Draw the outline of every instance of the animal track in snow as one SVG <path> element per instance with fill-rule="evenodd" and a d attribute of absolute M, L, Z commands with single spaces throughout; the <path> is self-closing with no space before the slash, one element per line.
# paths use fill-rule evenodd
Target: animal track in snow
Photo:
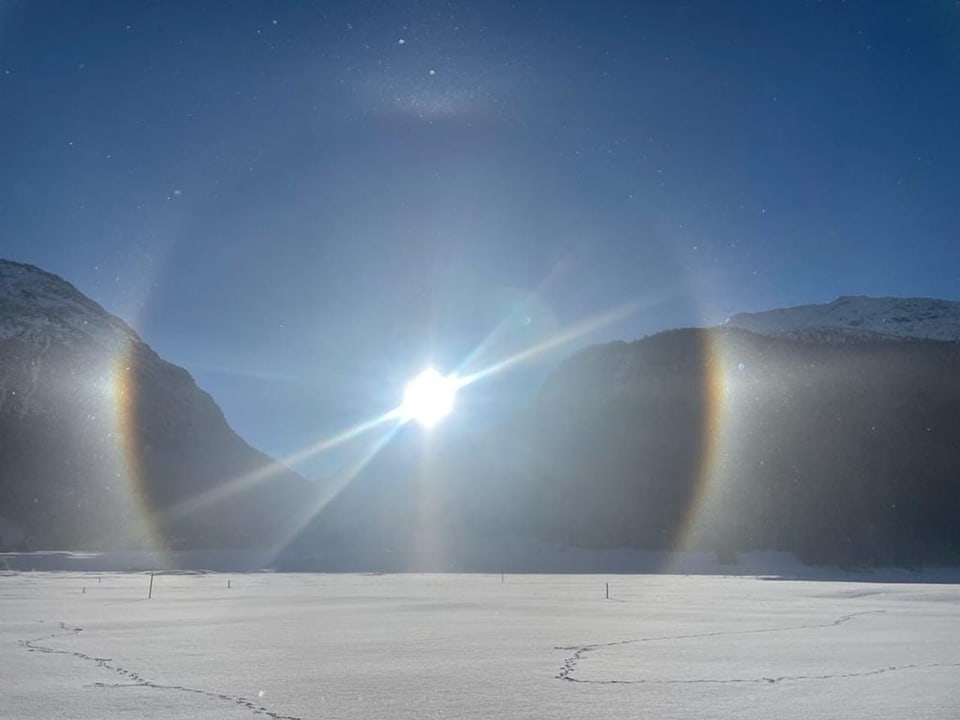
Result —
<path fill-rule="evenodd" d="M 33 639 L 19 641 L 20 645 L 31 652 L 70 656 L 82 660 L 93 663 L 98 667 L 113 672 L 121 677 L 123 681 L 114 683 L 96 682 L 92 687 L 105 688 L 145 687 L 161 690 L 166 690 L 199 695 L 231 703 L 247 708 L 254 714 L 268 717 L 274 720 L 304 720 L 300 717 L 277 713 L 247 698 L 187 686 L 163 684 L 150 681 L 134 671 L 116 664 L 111 658 L 93 656 L 82 652 L 60 649 L 41 644 L 47 641 L 79 634 L 84 628 L 72 627 L 60 622 L 60 631 Z"/>
<path fill-rule="evenodd" d="M 672 679 L 643 678 L 622 680 L 582 679 L 573 676 L 581 660 L 589 653 L 605 648 L 638 643 L 707 638 L 735 635 L 745 635 L 796 631 L 810 629 L 837 627 L 864 615 L 883 613 L 883 610 L 872 610 L 845 615 L 826 623 L 771 627 L 748 630 L 737 630 L 639 638 L 603 643 L 556 647 L 557 650 L 574 651 L 563 662 L 555 679 L 588 684 L 624 685 L 641 684 L 735 684 L 758 683 L 773 684 L 790 681 L 824 680 L 863 677 L 904 670 L 931 668 L 960 668 L 960 663 L 939 663 L 891 665 L 862 671 L 816 675 L 788 675 L 745 678 L 716 678 Z"/>

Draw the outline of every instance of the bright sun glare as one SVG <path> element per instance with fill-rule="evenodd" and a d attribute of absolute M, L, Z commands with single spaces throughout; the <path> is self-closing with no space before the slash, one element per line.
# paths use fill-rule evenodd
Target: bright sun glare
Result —
<path fill-rule="evenodd" d="M 432 427 L 452 411 L 458 383 L 453 376 L 444 377 L 436 369 L 428 368 L 421 373 L 406 385 L 401 410 L 404 418 L 415 420 L 426 428 Z"/>

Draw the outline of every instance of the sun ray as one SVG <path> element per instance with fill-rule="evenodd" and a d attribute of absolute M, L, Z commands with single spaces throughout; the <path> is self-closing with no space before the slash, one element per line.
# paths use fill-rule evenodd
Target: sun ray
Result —
<path fill-rule="evenodd" d="M 302 509 L 292 521 L 290 527 L 283 537 L 274 548 L 272 560 L 277 558 L 289 545 L 303 529 L 307 527 L 327 506 L 334 499 L 349 485 L 389 442 L 404 423 L 399 421 L 395 425 L 389 428 L 354 462 L 345 470 L 337 474 L 331 486 L 325 487 L 319 492 L 312 503 Z"/>
<path fill-rule="evenodd" d="M 458 376 L 463 375 L 474 361 L 478 358 L 505 333 L 509 325 L 509 315 L 500 320 L 461 362 L 456 372 Z M 569 263 L 562 260 L 555 264 L 538 285 L 533 290 L 527 291 L 526 298 L 538 297 L 557 280 L 565 274 L 569 268 Z"/>
<path fill-rule="evenodd" d="M 625 318 L 656 303 L 649 301 L 637 300 L 614 308 L 580 322 L 563 331 L 552 336 L 541 342 L 492 364 L 482 369 L 458 379 L 458 386 L 463 387 L 544 353 Z"/>
<path fill-rule="evenodd" d="M 289 472 L 291 465 L 301 462 L 345 443 L 385 423 L 400 418 L 400 409 L 396 408 L 373 419 L 358 424 L 330 438 L 326 439 L 275 462 L 270 463 L 254 471 L 228 481 L 178 504 L 168 512 L 172 518 L 181 517 L 224 500 L 234 494 L 245 490 L 284 472 Z"/>

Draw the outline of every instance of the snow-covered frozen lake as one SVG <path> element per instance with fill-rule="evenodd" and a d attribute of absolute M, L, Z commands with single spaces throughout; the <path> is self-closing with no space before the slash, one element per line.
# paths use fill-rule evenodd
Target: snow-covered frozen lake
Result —
<path fill-rule="evenodd" d="M 152 599 L 146 600 L 148 578 L 139 574 L 24 573 L 0 575 L 0 717 L 7 718 L 418 718 L 804 718 L 960 718 L 960 585 L 784 581 L 734 577 L 534 575 L 428 575 L 210 574 L 156 576 Z"/>

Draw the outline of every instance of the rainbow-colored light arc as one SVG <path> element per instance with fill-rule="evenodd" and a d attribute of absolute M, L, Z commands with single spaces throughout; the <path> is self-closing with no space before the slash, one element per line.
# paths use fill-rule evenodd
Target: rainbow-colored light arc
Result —
<path fill-rule="evenodd" d="M 676 531 L 671 548 L 678 551 L 698 549 L 705 541 L 716 490 L 725 483 L 722 455 L 729 447 L 725 434 L 728 430 L 729 394 L 729 381 L 726 370 L 727 362 L 723 345 L 714 333 L 704 329 L 700 334 L 701 342 L 700 356 L 703 364 L 701 380 L 702 424 L 700 431 L 700 449 L 694 482 L 683 519 Z"/>
<path fill-rule="evenodd" d="M 111 390 L 115 413 L 115 428 L 114 433 L 121 471 L 125 475 L 127 493 L 136 515 L 136 527 L 130 528 L 133 541 L 137 544 L 164 554 L 167 548 L 156 512 L 151 505 L 139 442 L 138 388 L 132 355 L 132 344 L 128 340 L 115 357 L 111 373 Z"/>

